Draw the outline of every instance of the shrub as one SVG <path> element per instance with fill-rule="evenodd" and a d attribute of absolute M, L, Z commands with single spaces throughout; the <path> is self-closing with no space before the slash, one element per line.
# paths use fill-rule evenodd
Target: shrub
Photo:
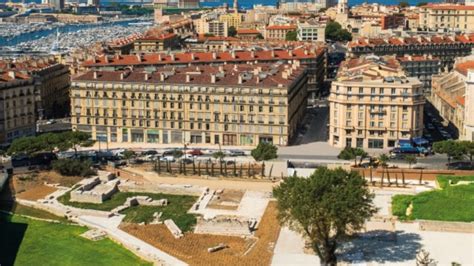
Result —
<path fill-rule="evenodd" d="M 437 179 L 438 184 L 441 189 L 444 189 L 449 186 L 450 179 L 452 184 L 456 184 L 460 181 L 469 181 L 474 182 L 474 176 L 438 176 Z"/>
<path fill-rule="evenodd" d="M 92 164 L 89 160 L 84 161 L 73 159 L 61 159 L 54 161 L 52 165 L 54 170 L 62 175 L 67 176 L 81 176 L 85 177 L 87 176 L 94 175 L 95 171 L 91 168 Z"/>
<path fill-rule="evenodd" d="M 395 216 L 399 217 L 400 220 L 406 220 L 411 218 L 406 216 L 406 211 L 408 207 L 412 201 L 414 197 L 413 195 L 396 195 L 392 197 L 392 214 Z"/>
<path fill-rule="evenodd" d="M 272 144 L 270 143 L 260 142 L 256 148 L 251 151 L 252 156 L 256 161 L 269 160 L 277 158 L 277 152 L 278 148 Z"/>

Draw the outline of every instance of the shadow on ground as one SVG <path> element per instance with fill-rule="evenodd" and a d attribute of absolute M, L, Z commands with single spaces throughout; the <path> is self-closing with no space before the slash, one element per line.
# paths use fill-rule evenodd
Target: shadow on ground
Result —
<path fill-rule="evenodd" d="M 403 231 L 396 231 L 394 232 L 382 230 L 377 230 L 359 234 L 358 237 L 345 243 L 340 250 L 340 258 L 346 261 L 360 262 L 361 260 L 365 262 L 387 263 L 394 262 L 404 262 L 414 260 L 418 251 L 422 246 L 420 242 L 421 238 L 418 234 L 412 233 L 407 233 Z"/>

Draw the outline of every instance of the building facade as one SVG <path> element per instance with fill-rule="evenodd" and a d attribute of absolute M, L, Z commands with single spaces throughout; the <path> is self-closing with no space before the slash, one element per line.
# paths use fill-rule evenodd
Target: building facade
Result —
<path fill-rule="evenodd" d="M 403 68 L 406 72 L 409 77 L 414 77 L 418 78 L 423 85 L 424 92 L 429 95 L 431 90 L 432 84 L 431 80 L 433 75 L 438 75 L 441 71 L 441 61 L 437 58 L 430 55 L 416 56 L 406 55 L 408 56 L 399 57 L 397 58 Z"/>
<path fill-rule="evenodd" d="M 236 12 L 232 13 L 230 13 L 219 16 L 219 21 L 223 23 L 227 23 L 227 26 L 230 27 L 234 27 L 235 29 L 239 29 L 242 21 L 242 15 Z"/>
<path fill-rule="evenodd" d="M 289 65 L 281 63 L 246 65 L 227 64 L 222 66 L 207 66 L 174 68 L 168 67 L 152 72 L 126 70 L 122 71 L 91 71 L 73 79 L 71 91 L 72 125 L 73 129 L 88 132 L 96 139 L 100 138 L 112 142 L 129 142 L 191 144 L 214 144 L 238 146 L 254 146 L 261 142 L 269 142 L 279 145 L 288 145 L 290 139 L 295 133 L 305 109 L 307 78 L 306 69 L 297 62 Z"/>
<path fill-rule="evenodd" d="M 430 55 L 438 58 L 441 62 L 443 70 L 451 70 L 456 58 L 470 55 L 474 46 L 474 35 L 457 35 L 453 36 L 449 35 L 425 36 L 398 38 L 360 38 L 349 43 L 348 46 L 348 55 L 351 57 L 357 57 L 362 55 L 373 54 L 378 56 L 391 55 L 403 56 L 408 55 L 416 56 Z"/>
<path fill-rule="evenodd" d="M 156 36 L 144 36 L 133 41 L 133 53 L 151 53 L 155 52 L 171 50 L 175 49 L 179 47 L 179 36 L 173 33 L 163 33 L 165 34 L 160 34 Z"/>
<path fill-rule="evenodd" d="M 284 40 L 286 39 L 286 35 L 287 33 L 292 31 L 296 31 L 297 28 L 296 25 L 273 25 L 271 26 L 267 26 L 265 32 L 265 39 L 268 40 L 273 41 L 280 40 Z"/>
<path fill-rule="evenodd" d="M 298 23 L 297 26 L 297 37 L 298 41 L 312 41 L 325 42 L 325 25 L 318 22 L 305 22 L 303 23 Z"/>
<path fill-rule="evenodd" d="M 422 85 L 416 78 L 406 78 L 403 70 L 396 59 L 383 59 L 373 56 L 354 59 L 349 59 L 343 62 L 336 79 L 332 84 L 329 100 L 330 111 L 329 130 L 329 141 L 330 145 L 341 148 L 346 147 L 356 147 L 374 149 L 379 149 L 395 147 L 400 139 L 408 139 L 423 135 L 423 108 L 425 101 L 423 94 Z"/>
<path fill-rule="evenodd" d="M 35 106 L 35 91 L 33 79 L 30 76 L 23 73 L 10 70 L 0 74 L 0 144 L 4 144 L 11 143 L 14 139 L 26 136 L 31 136 L 35 134 L 36 127 Z"/>
<path fill-rule="evenodd" d="M 420 7 L 419 18 L 419 27 L 424 30 L 433 31 L 445 30 L 446 31 L 461 31 L 466 33 L 470 33 L 474 32 L 474 6 L 468 5 L 444 4 L 429 4 L 424 6 Z"/>

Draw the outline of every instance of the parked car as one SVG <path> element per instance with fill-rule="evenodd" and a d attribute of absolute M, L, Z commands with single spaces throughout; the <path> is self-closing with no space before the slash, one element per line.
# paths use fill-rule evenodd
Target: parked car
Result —
<path fill-rule="evenodd" d="M 175 160 L 174 156 L 170 155 L 166 155 L 166 156 L 159 157 L 161 158 L 159 160 L 163 162 L 175 162 Z"/>
<path fill-rule="evenodd" d="M 195 156 L 200 156 L 204 154 L 200 149 L 194 149 L 192 150 L 187 152 L 187 154 Z"/>
<path fill-rule="evenodd" d="M 230 156 L 245 156 L 245 152 L 241 150 L 227 150 L 226 153 Z"/>
<path fill-rule="evenodd" d="M 472 170 L 474 169 L 474 165 L 473 165 L 469 162 L 454 162 L 446 165 L 451 169 L 460 170 Z"/>
<path fill-rule="evenodd" d="M 147 150 L 143 152 L 140 154 L 144 156 L 149 155 L 156 155 L 159 153 L 155 150 Z"/>

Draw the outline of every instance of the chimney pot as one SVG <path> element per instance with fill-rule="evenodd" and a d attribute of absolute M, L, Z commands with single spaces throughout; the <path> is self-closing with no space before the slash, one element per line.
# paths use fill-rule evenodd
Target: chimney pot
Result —
<path fill-rule="evenodd" d="M 239 73 L 238 78 L 238 84 L 242 84 L 243 83 L 243 79 L 241 75 Z"/>
<path fill-rule="evenodd" d="M 215 74 L 211 74 L 211 83 L 214 83 L 212 84 L 216 83 L 216 75 Z"/>
<path fill-rule="evenodd" d="M 98 76 L 96 71 L 94 71 L 93 74 L 93 79 L 97 79 Z"/>
<path fill-rule="evenodd" d="M 120 73 L 120 80 L 123 80 L 124 78 L 124 73 Z"/>
<path fill-rule="evenodd" d="M 186 83 L 189 83 L 191 79 L 190 75 L 188 73 L 186 76 Z"/>
<path fill-rule="evenodd" d="M 217 59 L 217 55 L 214 51 L 212 54 L 212 57 L 215 61 Z"/>

